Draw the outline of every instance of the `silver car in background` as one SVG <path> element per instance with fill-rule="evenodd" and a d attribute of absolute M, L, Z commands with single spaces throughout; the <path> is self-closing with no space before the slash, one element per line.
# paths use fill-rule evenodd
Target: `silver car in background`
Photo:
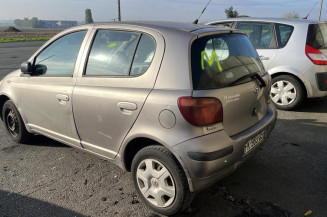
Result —
<path fill-rule="evenodd" d="M 327 23 L 309 20 L 299 19 L 261 18 L 232 18 L 234 19 L 221 20 L 208 23 L 208 25 L 212 25 L 230 28 L 235 28 L 240 30 L 246 32 L 252 44 L 257 50 L 266 69 L 272 77 L 271 97 L 277 108 L 287 110 L 292 110 L 298 107 L 306 97 L 311 98 L 322 97 L 327 96 Z"/>
<path fill-rule="evenodd" d="M 133 181 L 137 192 L 146 205 L 161 214 L 169 215 L 182 211 L 188 207 L 195 193 L 208 187 L 235 170 L 264 144 L 274 127 L 277 115 L 275 107 L 269 97 L 271 82 L 270 76 L 265 70 L 255 50 L 244 33 L 236 30 L 228 30 L 202 25 L 160 22 L 126 23 L 119 22 L 79 26 L 63 31 L 42 46 L 20 69 L 9 74 L 0 82 L 0 106 L 2 119 L 10 137 L 16 142 L 24 143 L 34 134 L 41 134 L 66 144 L 97 155 L 113 162 L 125 170 L 132 172 Z"/>

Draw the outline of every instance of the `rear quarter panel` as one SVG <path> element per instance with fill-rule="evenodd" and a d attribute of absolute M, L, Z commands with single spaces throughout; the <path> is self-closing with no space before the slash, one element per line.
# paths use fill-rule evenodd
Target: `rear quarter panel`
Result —
<path fill-rule="evenodd" d="M 294 30 L 292 34 L 290 39 L 287 44 L 284 48 L 278 49 L 276 58 L 270 67 L 266 68 L 268 72 L 272 75 L 279 72 L 287 72 L 299 77 L 303 76 L 302 73 L 312 66 L 311 61 L 307 57 L 305 53 L 305 48 L 307 35 L 308 25 L 307 23 L 294 24 Z"/>

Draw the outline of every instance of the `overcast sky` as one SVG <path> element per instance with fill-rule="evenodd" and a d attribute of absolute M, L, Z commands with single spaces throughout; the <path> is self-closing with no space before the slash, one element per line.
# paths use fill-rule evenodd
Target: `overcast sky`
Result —
<path fill-rule="evenodd" d="M 21 19 L 25 17 L 29 18 L 36 17 L 40 19 L 67 20 L 71 20 L 84 21 L 84 10 L 89 7 L 92 11 L 94 21 L 111 21 L 117 17 L 117 0 L 0 0 L 0 20 L 10 20 L 18 18 Z M 225 18 L 224 9 L 232 5 L 241 15 L 248 15 L 252 17 L 280 17 L 287 12 L 296 11 L 301 17 L 305 17 L 317 1 L 318 3 L 309 16 L 310 19 L 317 19 L 320 4 L 320 0 L 233 0 L 212 0 L 206 11 L 201 18 L 200 22 L 210 21 Z M 121 0 L 121 12 L 122 20 L 162 20 L 192 22 L 197 18 L 206 4 L 208 0 Z M 322 20 L 327 20 L 327 1 L 325 0 L 322 13 Z"/>

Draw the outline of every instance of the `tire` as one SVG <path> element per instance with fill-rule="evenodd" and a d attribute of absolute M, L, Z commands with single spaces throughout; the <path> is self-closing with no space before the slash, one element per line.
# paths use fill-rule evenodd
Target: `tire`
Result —
<path fill-rule="evenodd" d="M 5 103 L 2 110 L 2 118 L 7 132 L 13 141 L 14 141 L 18 143 L 24 143 L 28 141 L 31 137 L 31 134 L 27 131 L 24 123 L 17 109 L 10 99 L 9 100 L 5 102 Z"/>
<path fill-rule="evenodd" d="M 271 91 L 270 95 L 272 100 L 278 109 L 283 110 L 293 110 L 297 108 L 297 107 L 301 105 L 305 98 L 305 91 L 304 89 L 298 80 L 292 76 L 288 75 L 282 75 L 276 77 L 272 79 L 272 84 Z"/>
<path fill-rule="evenodd" d="M 146 205 L 153 210 L 163 215 L 172 215 L 185 210 L 189 206 L 193 199 L 193 195 L 189 190 L 189 188 L 185 174 L 179 163 L 170 151 L 164 147 L 157 145 L 149 146 L 142 149 L 137 153 L 132 162 L 132 173 L 134 185 L 139 196 Z"/>

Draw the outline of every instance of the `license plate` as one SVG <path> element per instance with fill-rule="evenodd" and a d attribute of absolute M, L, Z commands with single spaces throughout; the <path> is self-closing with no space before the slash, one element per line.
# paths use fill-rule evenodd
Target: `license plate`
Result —
<path fill-rule="evenodd" d="M 246 154 L 257 145 L 263 141 L 266 137 L 266 131 L 263 131 L 248 141 L 245 145 L 244 150 L 244 154 Z"/>

